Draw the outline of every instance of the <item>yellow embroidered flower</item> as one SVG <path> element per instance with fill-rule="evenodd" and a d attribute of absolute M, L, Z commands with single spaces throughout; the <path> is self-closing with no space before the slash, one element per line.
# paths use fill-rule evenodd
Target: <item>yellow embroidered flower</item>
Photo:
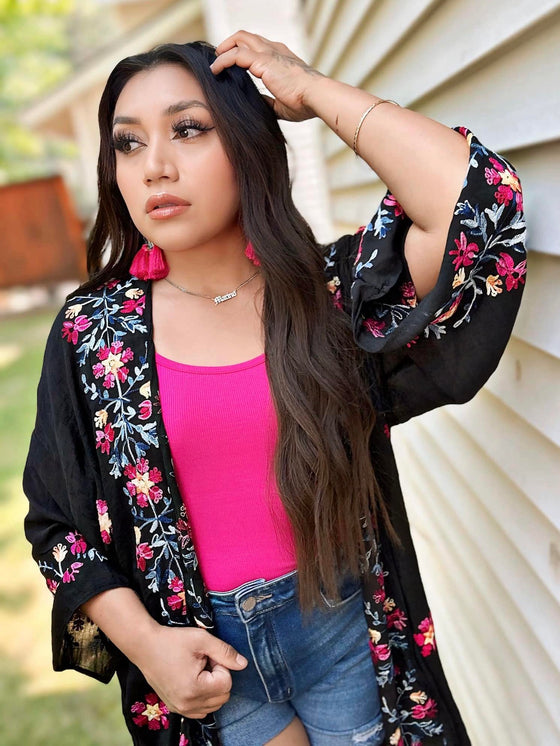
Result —
<path fill-rule="evenodd" d="M 151 394 L 151 383 L 152 382 L 148 381 L 142 385 L 139 390 L 140 393 L 145 399 L 150 398 Z"/>
<path fill-rule="evenodd" d="M 136 526 L 135 525 L 134 529 L 136 544 L 138 545 L 140 542 L 141 538 L 141 534 L 140 529 Z"/>
<path fill-rule="evenodd" d="M 381 638 L 381 634 L 379 631 L 371 629 L 368 628 L 368 632 L 371 639 L 374 644 L 378 643 Z"/>
<path fill-rule="evenodd" d="M 94 422 L 97 428 L 102 428 L 106 425 L 108 417 L 108 413 L 104 410 L 99 410 L 95 412 Z"/>
<path fill-rule="evenodd" d="M 68 318 L 75 318 L 80 312 L 82 308 L 82 304 L 76 304 L 68 307 L 65 312 L 65 317 Z"/>
<path fill-rule="evenodd" d="M 137 299 L 141 297 L 144 293 L 144 291 L 139 288 L 131 288 L 125 292 L 126 297 L 133 299 Z"/>
<path fill-rule="evenodd" d="M 514 191 L 519 192 L 521 188 L 519 180 L 517 176 L 509 170 L 504 171 L 499 173 L 503 184 L 511 187 Z"/>
<path fill-rule="evenodd" d="M 422 691 L 417 691 L 410 694 L 410 699 L 417 704 L 423 704 L 427 701 L 428 697 L 426 693 Z"/>
<path fill-rule="evenodd" d="M 60 563 L 63 561 L 67 554 L 67 548 L 63 544 L 59 543 L 53 549 L 52 553 L 56 561 Z"/>
<path fill-rule="evenodd" d="M 340 280 L 338 276 L 334 276 L 333 279 L 328 282 L 327 283 L 327 289 L 333 294 L 335 293 L 337 289 L 340 285 Z"/>
<path fill-rule="evenodd" d="M 389 740 L 389 743 L 393 746 L 398 746 L 400 739 L 401 741 L 401 735 L 402 737 L 400 726 L 391 736 Z"/>
<path fill-rule="evenodd" d="M 455 275 L 453 280 L 452 287 L 455 288 L 459 286 L 460 285 L 464 284 L 465 280 L 465 272 L 464 267 L 461 267 L 457 273 Z"/>
<path fill-rule="evenodd" d="M 486 279 L 486 289 L 487 295 L 490 295 L 494 297 L 501 293 L 502 293 L 502 281 L 498 275 L 489 275 Z"/>
<path fill-rule="evenodd" d="M 384 613 L 388 613 L 394 609 L 396 605 L 395 601 L 391 598 L 387 598 L 384 602 L 383 607 Z"/>

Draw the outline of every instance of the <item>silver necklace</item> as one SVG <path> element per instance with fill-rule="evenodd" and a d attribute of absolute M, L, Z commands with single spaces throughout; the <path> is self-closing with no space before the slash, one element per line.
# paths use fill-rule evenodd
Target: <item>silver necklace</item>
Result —
<path fill-rule="evenodd" d="M 223 295 L 211 296 L 197 293 L 190 291 L 183 287 L 175 283 L 166 277 L 164 279 L 170 284 L 182 292 L 187 294 L 212 300 L 217 305 L 233 298 L 236 297 L 239 289 L 248 283 L 259 274 L 260 270 L 257 270 L 254 274 L 240 284 L 232 291 Z"/>

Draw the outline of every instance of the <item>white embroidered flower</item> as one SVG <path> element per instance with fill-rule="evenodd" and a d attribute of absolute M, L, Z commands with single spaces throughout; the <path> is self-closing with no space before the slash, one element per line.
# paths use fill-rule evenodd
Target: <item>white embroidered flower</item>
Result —
<path fill-rule="evenodd" d="M 96 426 L 100 428 L 104 427 L 107 422 L 108 414 L 106 410 L 97 410 L 95 414 L 94 422 Z"/>
<path fill-rule="evenodd" d="M 131 288 L 125 292 L 126 297 L 133 299 L 137 299 L 141 297 L 144 293 L 144 291 L 138 288 Z"/>
<path fill-rule="evenodd" d="M 65 312 L 65 317 L 68 318 L 75 318 L 80 312 L 82 308 L 82 304 L 75 304 L 68 307 Z"/>
<path fill-rule="evenodd" d="M 142 385 L 139 390 L 140 394 L 146 399 L 150 398 L 151 396 L 151 383 L 152 382 L 148 381 Z"/>
<path fill-rule="evenodd" d="M 461 267 L 457 273 L 455 275 L 453 280 L 452 287 L 455 288 L 459 286 L 460 285 L 464 284 L 465 280 L 465 271 L 464 267 Z"/>
<path fill-rule="evenodd" d="M 67 554 L 67 548 L 63 544 L 59 543 L 53 549 L 52 553 L 56 561 L 60 563 L 63 561 Z"/>

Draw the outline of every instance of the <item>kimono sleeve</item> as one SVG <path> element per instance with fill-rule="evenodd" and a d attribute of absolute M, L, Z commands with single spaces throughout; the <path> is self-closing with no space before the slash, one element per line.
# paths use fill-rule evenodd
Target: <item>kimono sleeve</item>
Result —
<path fill-rule="evenodd" d="M 65 316 L 62 311 L 54 324 L 47 343 L 37 397 L 37 415 L 23 477 L 23 489 L 29 501 L 29 508 L 25 521 L 25 533 L 32 546 L 33 556 L 54 598 L 52 613 L 52 645 L 54 670 L 75 669 L 107 683 L 112 678 L 119 653 L 93 622 L 79 610 L 80 605 L 101 591 L 130 584 L 105 556 L 98 518 L 98 501 L 102 495 L 89 440 L 80 419 L 78 390 L 73 377 L 70 346 L 62 339 L 60 331 Z"/>
<path fill-rule="evenodd" d="M 404 254 L 404 243 L 411 221 L 391 193 L 387 192 L 371 222 L 353 236 L 344 236 L 326 249 L 325 257 L 328 286 L 336 305 L 350 313 L 354 337 L 358 345 L 372 355 L 375 366 L 381 406 L 390 425 L 396 424 L 444 404 L 466 402 L 479 390 L 495 369 L 508 341 L 519 306 L 526 273 L 525 234 L 521 187 L 513 167 L 502 157 L 485 148 L 471 132 L 464 128 L 456 128 L 469 142 L 470 158 L 464 184 L 455 208 L 436 285 L 422 300 L 418 300 Z"/>

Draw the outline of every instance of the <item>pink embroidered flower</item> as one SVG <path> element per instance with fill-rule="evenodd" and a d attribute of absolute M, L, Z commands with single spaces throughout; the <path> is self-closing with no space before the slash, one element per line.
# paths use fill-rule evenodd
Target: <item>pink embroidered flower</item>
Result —
<path fill-rule="evenodd" d="M 131 496 L 136 496 L 138 505 L 142 507 L 147 507 L 149 498 L 156 504 L 162 498 L 163 494 L 162 490 L 156 485 L 162 481 L 162 476 L 160 471 L 156 468 L 149 469 L 149 461 L 142 457 L 135 465 L 129 464 L 124 468 L 124 473 L 129 479 L 126 486 L 128 491 Z"/>
<path fill-rule="evenodd" d="M 55 594 L 57 589 L 59 585 L 59 583 L 52 579 L 48 578 L 47 577 L 46 582 L 48 588 L 51 593 Z"/>
<path fill-rule="evenodd" d="M 101 362 L 94 365 L 92 370 L 96 379 L 104 376 L 103 385 L 106 389 L 114 387 L 117 380 L 124 382 L 128 376 L 129 370 L 124 364 L 133 359 L 133 353 L 130 347 L 123 350 L 123 345 L 122 341 L 115 341 L 110 346 L 102 345 L 97 352 L 97 357 Z"/>
<path fill-rule="evenodd" d="M 411 711 L 413 718 L 418 720 L 425 719 L 430 719 L 434 718 L 437 714 L 438 710 L 437 704 L 435 700 L 430 698 L 423 704 L 418 704 L 413 707 Z"/>
<path fill-rule="evenodd" d="M 526 273 L 526 259 L 514 266 L 514 259 L 508 254 L 504 253 L 500 253 L 500 257 L 496 264 L 496 269 L 499 275 L 506 277 L 506 288 L 508 292 L 518 288 L 519 283 L 524 284 L 524 279 L 523 277 Z"/>
<path fill-rule="evenodd" d="M 436 644 L 433 621 L 431 615 L 422 621 L 418 628 L 420 632 L 414 634 L 414 640 L 421 649 L 422 656 L 425 657 L 429 656 L 436 648 Z"/>
<path fill-rule="evenodd" d="M 454 239 L 457 249 L 449 252 L 450 255 L 456 255 L 453 263 L 456 271 L 462 266 L 467 266 L 473 264 L 473 259 L 480 249 L 475 242 L 467 243 L 467 238 L 464 232 L 461 232 L 459 240 L 458 239 Z"/>
<path fill-rule="evenodd" d="M 112 522 L 109 515 L 106 501 L 97 499 L 96 504 L 101 537 L 104 544 L 110 544 L 112 540 L 111 536 L 112 532 Z"/>
<path fill-rule="evenodd" d="M 376 604 L 380 604 L 384 602 L 386 595 L 385 591 L 382 587 L 373 593 L 373 600 Z"/>
<path fill-rule="evenodd" d="M 77 555 L 85 553 L 87 549 L 87 545 L 81 534 L 72 532 L 65 536 L 66 540 L 70 542 L 70 550 L 73 555 Z"/>
<path fill-rule="evenodd" d="M 386 324 L 385 322 L 376 320 L 371 318 L 363 320 L 363 327 L 375 337 L 384 337 L 383 329 L 385 328 Z"/>
<path fill-rule="evenodd" d="M 153 551 L 148 543 L 142 543 L 137 546 L 136 550 L 136 554 L 137 566 L 143 573 L 146 568 L 146 560 L 153 559 Z"/>
<path fill-rule="evenodd" d="M 386 423 L 385 422 L 383 428 L 384 434 L 389 440 L 391 437 L 391 433 L 389 425 Z"/>
<path fill-rule="evenodd" d="M 502 184 L 498 188 L 495 194 L 496 199 L 499 204 L 509 205 L 513 198 L 513 190 L 509 186 Z"/>
<path fill-rule="evenodd" d="M 401 631 L 407 626 L 407 618 L 403 611 L 399 608 L 395 608 L 391 613 L 387 615 L 387 628 L 394 628 Z"/>
<path fill-rule="evenodd" d="M 66 338 L 69 343 L 77 344 L 78 340 L 78 334 L 91 326 L 91 321 L 89 321 L 85 315 L 80 315 L 75 318 L 74 321 L 68 320 L 63 322 L 62 334 L 63 338 Z"/>
<path fill-rule="evenodd" d="M 498 185 L 501 181 L 501 175 L 494 168 L 490 168 L 486 167 L 485 170 L 485 174 L 486 180 L 489 185 Z"/>
<path fill-rule="evenodd" d="M 388 205 L 386 206 L 394 207 L 394 212 L 396 218 L 404 214 L 404 211 L 402 207 L 396 199 L 393 194 L 389 193 L 383 200 L 383 204 Z"/>
<path fill-rule="evenodd" d="M 114 431 L 110 422 L 106 424 L 103 430 L 96 430 L 96 449 L 100 449 L 102 453 L 109 454 L 110 450 L 110 446 L 114 439 Z"/>
<path fill-rule="evenodd" d="M 391 653 L 390 649 L 387 644 L 375 644 L 370 638 L 369 644 L 373 661 L 375 663 L 385 661 L 390 658 Z"/>
<path fill-rule="evenodd" d="M 175 592 L 175 595 L 169 596 L 167 600 L 169 605 L 172 610 L 182 610 L 182 614 L 186 614 L 186 600 L 183 582 L 179 578 L 175 577 L 168 581 L 169 588 Z"/>
<path fill-rule="evenodd" d="M 409 281 L 402 284 L 401 288 L 401 292 L 402 300 L 403 304 L 408 305 L 411 307 L 415 307 L 417 304 L 417 296 L 415 287 L 413 282 Z"/>
<path fill-rule="evenodd" d="M 183 550 L 187 544 L 188 544 L 191 538 L 191 532 L 189 524 L 185 520 L 181 518 L 177 522 L 176 526 L 178 535 L 178 540 Z"/>
<path fill-rule="evenodd" d="M 79 574 L 79 568 L 83 566 L 83 563 L 79 562 L 75 562 L 71 564 L 70 568 L 65 571 L 62 578 L 62 583 L 69 583 L 75 581 L 75 574 Z"/>
<path fill-rule="evenodd" d="M 120 310 L 122 314 L 127 314 L 136 312 L 138 315 L 142 316 L 145 309 L 145 304 L 146 298 L 144 294 L 139 298 L 135 298 L 127 299 L 123 304 Z"/>
<path fill-rule="evenodd" d="M 179 746 L 188 746 L 189 742 L 189 740 L 182 734 L 181 733 L 179 744 Z"/>
<path fill-rule="evenodd" d="M 139 415 L 139 419 L 144 420 L 149 419 L 152 414 L 152 402 L 148 399 L 141 402 L 139 407 L 140 411 Z"/>
<path fill-rule="evenodd" d="M 169 729 L 169 710 L 163 701 L 154 693 L 148 693 L 145 697 L 145 702 L 135 702 L 130 711 L 134 714 L 133 721 L 137 726 L 142 727 L 147 726 L 149 730 Z"/>

